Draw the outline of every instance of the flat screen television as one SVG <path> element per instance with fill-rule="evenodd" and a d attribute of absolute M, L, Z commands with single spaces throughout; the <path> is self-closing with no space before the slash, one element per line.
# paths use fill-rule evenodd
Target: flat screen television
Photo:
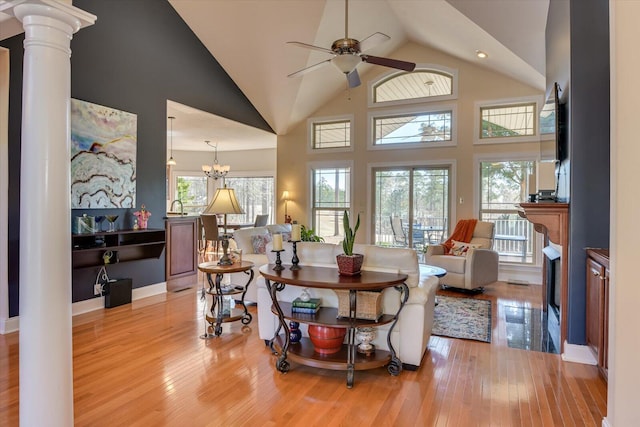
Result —
<path fill-rule="evenodd" d="M 541 160 L 554 160 L 561 163 L 566 157 L 566 147 L 564 141 L 566 130 L 566 124 L 564 104 L 560 102 L 560 94 L 561 90 L 557 82 L 555 82 L 546 101 L 540 113 L 540 118 L 539 122 L 541 146 Z"/>

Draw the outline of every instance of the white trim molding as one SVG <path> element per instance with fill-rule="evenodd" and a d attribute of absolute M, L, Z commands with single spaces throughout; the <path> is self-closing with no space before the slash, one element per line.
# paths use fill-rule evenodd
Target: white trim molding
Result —
<path fill-rule="evenodd" d="M 564 345 L 564 352 L 562 355 L 562 360 L 566 362 L 571 362 L 584 364 L 591 365 L 597 365 L 597 361 L 590 348 L 586 345 L 582 345 L 570 344 L 565 340 Z"/>
<path fill-rule="evenodd" d="M 474 104 L 473 142 L 474 145 L 517 143 L 536 142 L 540 141 L 539 126 L 539 112 L 544 101 L 541 95 L 537 96 L 529 96 L 514 98 L 480 101 L 476 101 Z M 498 107 L 524 104 L 535 103 L 534 116 L 535 123 L 534 128 L 534 134 L 529 136 L 506 137 L 498 138 L 480 138 L 481 126 L 480 108 L 485 107 Z"/>

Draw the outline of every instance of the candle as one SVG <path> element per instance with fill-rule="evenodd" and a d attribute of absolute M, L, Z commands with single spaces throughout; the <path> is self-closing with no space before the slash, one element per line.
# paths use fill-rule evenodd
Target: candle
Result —
<path fill-rule="evenodd" d="M 292 226 L 291 239 L 292 241 L 296 241 L 296 242 L 301 240 L 301 225 L 299 224 L 293 224 Z"/>
<path fill-rule="evenodd" d="M 283 250 L 283 243 L 282 234 L 274 234 L 273 236 L 272 249 L 278 251 Z"/>

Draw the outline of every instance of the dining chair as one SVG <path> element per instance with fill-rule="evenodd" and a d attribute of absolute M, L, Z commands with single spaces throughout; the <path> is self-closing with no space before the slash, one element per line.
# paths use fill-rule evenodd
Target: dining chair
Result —
<path fill-rule="evenodd" d="M 254 227 L 259 227 L 266 226 L 268 221 L 269 215 L 270 214 L 263 214 L 265 215 L 257 214 L 255 220 Z"/>
<path fill-rule="evenodd" d="M 200 217 L 204 229 L 205 251 L 206 253 L 209 246 L 209 242 L 211 242 L 211 245 L 215 253 L 218 253 L 219 233 L 217 218 L 217 215 L 213 214 L 202 214 Z"/>

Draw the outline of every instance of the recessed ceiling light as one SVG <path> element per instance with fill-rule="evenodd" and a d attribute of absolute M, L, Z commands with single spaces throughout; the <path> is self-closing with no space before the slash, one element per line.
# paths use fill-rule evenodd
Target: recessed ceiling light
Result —
<path fill-rule="evenodd" d="M 478 50 L 476 50 L 476 54 L 478 58 L 484 59 L 488 57 L 488 54 L 482 51 Z"/>

